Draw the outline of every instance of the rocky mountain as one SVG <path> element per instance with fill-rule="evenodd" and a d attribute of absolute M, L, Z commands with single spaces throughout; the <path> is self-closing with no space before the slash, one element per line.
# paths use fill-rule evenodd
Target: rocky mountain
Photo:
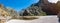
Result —
<path fill-rule="evenodd" d="M 41 6 L 42 10 L 42 11 L 46 12 L 47 15 L 57 15 L 59 13 L 60 9 L 60 1 L 59 1 L 56 3 L 51 3 L 47 0 L 40 0 L 40 2 L 38 2 L 38 5 Z"/>
<path fill-rule="evenodd" d="M 6 7 L 2 4 L 0 4 L 0 16 L 7 16 L 5 17 L 9 16 L 13 17 L 14 16 L 18 16 L 17 11 L 16 11 L 10 7 Z"/>
<path fill-rule="evenodd" d="M 57 15 L 59 13 L 60 10 L 60 1 L 57 2 L 57 3 L 52 3 L 47 0 L 39 0 L 39 2 L 37 4 L 34 4 L 42 8 L 41 9 L 42 11 L 46 12 L 47 15 Z M 40 8 L 39 9 L 40 9 Z"/>
<path fill-rule="evenodd" d="M 28 10 L 27 13 L 31 14 L 29 15 L 35 15 L 33 16 L 38 15 L 36 16 L 41 15 L 46 15 L 45 10 L 44 12 L 42 11 L 43 7 L 44 6 L 48 4 L 48 1 L 46 0 L 39 0 L 39 2 L 37 3 L 32 4 L 31 6 L 24 10 Z M 23 10 L 23 13 L 19 15 L 23 15 L 24 12 Z"/>
<path fill-rule="evenodd" d="M 40 6 L 42 6 L 42 10 L 48 14 L 46 15 L 54 15 L 58 12 L 53 12 L 55 11 L 54 7 L 55 9 L 55 3 L 49 3 L 48 0 L 47 0 L 43 3 L 44 4 Z M 48 4 L 45 3 L 46 1 L 47 3 Z"/>
<path fill-rule="evenodd" d="M 36 16 L 46 15 L 46 13 L 41 10 L 41 6 L 37 4 L 41 1 L 38 2 L 38 3 L 33 4 L 29 7 L 23 10 L 22 14 L 20 13 L 21 16 Z M 27 15 L 25 15 L 25 14 L 26 14 Z"/>
<path fill-rule="evenodd" d="M 51 15 L 57 15 L 59 13 L 60 9 L 60 1 L 59 1 L 56 3 L 52 3 L 47 0 L 39 0 L 39 2 L 37 3 L 32 4 L 31 6 L 25 9 L 24 10 L 28 10 L 27 14 L 28 12 L 31 16 L 31 14 L 34 15 L 39 15 L 40 13 L 40 16 L 42 11 L 44 16 L 44 14 Z M 19 15 L 23 15 L 24 12 L 23 10 L 23 12 L 22 14 Z"/>
<path fill-rule="evenodd" d="M 47 0 L 42 0 L 37 4 L 40 5 L 42 7 L 42 11 L 46 12 L 47 15 L 54 15 L 58 12 L 55 12 L 55 9 L 54 9 L 56 5 L 55 3 L 51 3 Z"/>

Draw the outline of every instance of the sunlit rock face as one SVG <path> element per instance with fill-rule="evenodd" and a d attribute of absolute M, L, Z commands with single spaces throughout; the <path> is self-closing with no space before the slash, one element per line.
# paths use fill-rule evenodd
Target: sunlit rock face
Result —
<path fill-rule="evenodd" d="M 10 8 L 11 7 L 8 8 L 4 7 L 1 3 L 0 5 L 0 16 L 1 16 L 8 19 L 8 17 L 14 16 L 17 16 L 18 14 L 15 10 Z M 14 18 L 15 18 L 16 17 L 14 17 Z"/>

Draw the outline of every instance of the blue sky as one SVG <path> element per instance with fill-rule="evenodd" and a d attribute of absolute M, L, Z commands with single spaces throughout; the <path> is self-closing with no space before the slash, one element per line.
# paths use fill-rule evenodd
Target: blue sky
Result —
<path fill-rule="evenodd" d="M 39 1 L 40 0 L 0 0 L 0 3 L 4 4 L 4 6 L 6 6 L 7 8 L 7 6 L 12 8 L 17 11 L 19 11 L 30 6 L 30 5 Z M 57 3 L 58 0 L 47 0 L 52 3 Z"/>
<path fill-rule="evenodd" d="M 4 6 L 8 6 L 13 8 L 14 10 L 19 11 L 30 6 L 32 4 L 38 2 L 38 0 L 0 0 L 0 3 L 4 4 Z"/>

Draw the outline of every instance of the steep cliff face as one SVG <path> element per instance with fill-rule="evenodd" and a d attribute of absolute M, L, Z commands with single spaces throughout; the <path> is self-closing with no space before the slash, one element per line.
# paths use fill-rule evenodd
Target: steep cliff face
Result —
<path fill-rule="evenodd" d="M 40 0 L 40 2 L 38 2 L 38 6 L 41 6 L 42 10 L 48 14 L 46 15 L 55 15 L 59 12 L 60 8 L 60 3 L 59 5 L 60 2 L 55 3 L 51 3 L 47 1 L 49 0 Z"/>
<path fill-rule="evenodd" d="M 57 13 L 56 11 L 55 13 L 55 9 L 54 9 L 56 4 L 55 3 L 51 3 L 47 0 L 41 0 L 38 2 L 38 6 L 42 8 L 40 9 L 45 12 L 46 12 L 47 15 L 53 15 Z"/>
<path fill-rule="evenodd" d="M 60 9 L 60 1 L 56 2 L 58 3 L 50 3 L 44 6 L 46 7 L 42 8 L 43 12 L 44 11 L 49 15 L 57 15 L 59 13 Z M 46 10 L 47 10 L 47 11 L 46 12 Z"/>

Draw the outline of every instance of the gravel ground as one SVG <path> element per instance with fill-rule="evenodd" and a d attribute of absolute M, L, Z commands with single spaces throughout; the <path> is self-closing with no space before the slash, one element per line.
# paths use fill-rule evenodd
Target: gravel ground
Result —
<path fill-rule="evenodd" d="M 39 19 L 31 20 L 23 20 L 13 19 L 5 23 L 58 23 L 58 19 L 57 16 L 39 16 L 38 15 Z"/>

